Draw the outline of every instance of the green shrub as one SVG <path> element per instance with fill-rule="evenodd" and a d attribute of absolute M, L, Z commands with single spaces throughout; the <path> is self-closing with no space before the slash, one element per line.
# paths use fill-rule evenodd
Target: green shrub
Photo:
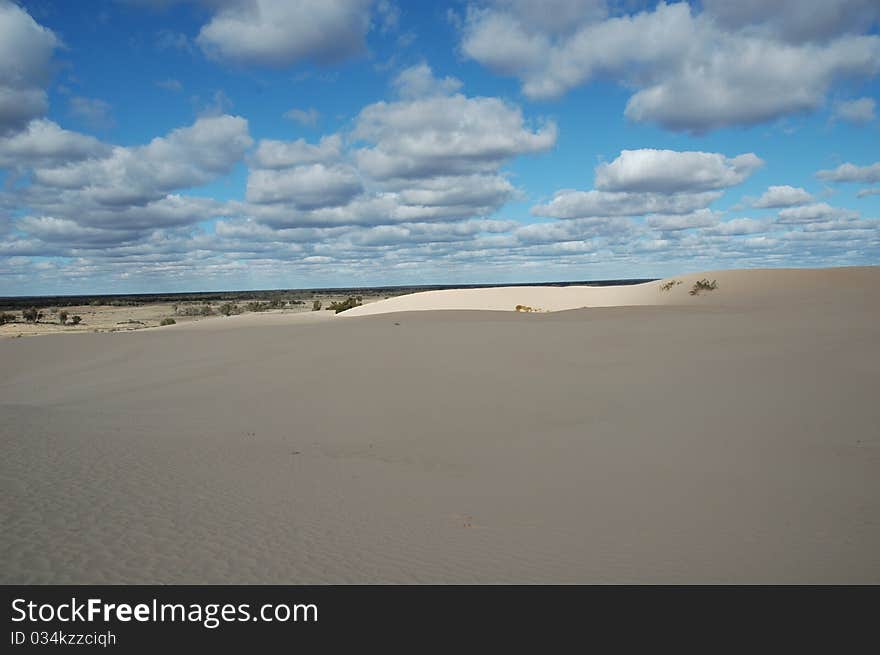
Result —
<path fill-rule="evenodd" d="M 78 315 L 73 315 L 70 320 L 73 325 L 77 325 L 81 322 L 82 318 Z"/>
<path fill-rule="evenodd" d="M 674 279 L 660 285 L 661 291 L 669 291 L 675 286 L 682 284 L 682 281 Z"/>
<path fill-rule="evenodd" d="M 0 313 L 0 325 L 3 325 L 7 323 L 11 323 L 15 321 L 16 317 L 14 314 L 8 313 Z"/>
<path fill-rule="evenodd" d="M 160 321 L 160 326 L 174 325 L 176 323 L 175 319 L 171 318 L 165 318 Z"/>
<path fill-rule="evenodd" d="M 66 323 L 68 319 L 68 312 L 64 310 L 61 310 L 58 314 L 59 321 L 62 325 L 66 324 Z"/>
<path fill-rule="evenodd" d="M 317 299 L 313 301 L 312 306 L 312 311 L 317 311 L 321 310 L 322 306 L 322 301 L 318 299 Z"/>

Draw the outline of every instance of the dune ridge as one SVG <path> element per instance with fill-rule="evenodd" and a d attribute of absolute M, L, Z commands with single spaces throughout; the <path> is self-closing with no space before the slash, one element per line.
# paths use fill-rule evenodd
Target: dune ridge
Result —
<path fill-rule="evenodd" d="M 705 305 L 757 303 L 784 298 L 790 301 L 806 298 L 833 286 L 844 292 L 860 289 L 867 292 L 877 288 L 877 267 L 842 267 L 827 269 L 771 269 L 723 270 L 692 273 L 634 285 L 601 286 L 521 286 L 427 291 L 383 300 L 349 310 L 339 315 L 346 317 L 366 316 L 394 312 L 445 310 L 515 311 L 518 304 L 538 312 L 552 312 L 586 308 L 673 305 L 700 306 Z M 719 288 L 692 296 L 690 292 L 697 280 L 717 280 Z M 681 281 L 664 291 L 660 286 L 671 281 Z"/>

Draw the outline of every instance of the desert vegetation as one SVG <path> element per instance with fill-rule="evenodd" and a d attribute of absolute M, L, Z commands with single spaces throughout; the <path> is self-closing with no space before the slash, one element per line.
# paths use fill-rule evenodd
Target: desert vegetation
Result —
<path fill-rule="evenodd" d="M 673 279 L 660 285 L 660 291 L 669 291 L 675 286 L 683 284 L 681 280 Z"/>
<path fill-rule="evenodd" d="M 344 301 L 340 302 L 336 301 L 332 301 L 327 309 L 333 311 L 337 314 L 347 310 L 362 305 L 362 296 L 357 296 L 355 297 L 351 296 Z"/>
<path fill-rule="evenodd" d="M 15 314 L 3 312 L 4 313 L 0 313 L 0 326 L 8 323 L 12 323 L 16 321 L 16 317 Z"/>
<path fill-rule="evenodd" d="M 270 308 L 292 307 L 307 304 L 302 298 L 308 298 L 310 302 L 316 298 L 341 297 L 353 296 L 372 297 L 390 297 L 436 289 L 453 288 L 453 285 L 426 285 L 422 286 L 356 287 L 337 289 L 300 289 L 163 293 L 101 295 L 41 296 L 0 297 L 0 311 L 20 311 L 34 307 L 48 312 L 50 308 L 115 307 L 140 307 L 164 304 L 175 304 L 179 307 L 213 304 L 215 311 L 221 303 L 236 303 L 241 304 L 251 301 L 270 302 Z"/>
<path fill-rule="evenodd" d="M 312 311 L 320 311 L 322 308 L 322 301 L 319 299 L 315 299 L 312 304 Z"/>
<path fill-rule="evenodd" d="M 39 322 L 43 318 L 44 314 L 41 310 L 40 312 L 36 307 L 32 307 L 22 311 L 22 317 L 26 322 L 35 323 Z"/>
<path fill-rule="evenodd" d="M 162 326 L 172 325 L 176 324 L 176 320 L 172 318 L 168 317 L 169 318 L 164 318 L 160 321 L 159 325 Z"/>
<path fill-rule="evenodd" d="M 205 304 L 183 305 L 173 305 L 173 308 L 176 315 L 181 316 L 193 317 L 198 316 L 211 316 L 215 314 L 215 311 L 211 303 L 203 303 Z"/>
<path fill-rule="evenodd" d="M 705 291 L 711 291 L 717 289 L 717 281 L 715 280 L 710 281 L 706 278 L 696 281 L 692 288 L 688 293 L 693 296 L 699 295 L 700 292 Z"/>

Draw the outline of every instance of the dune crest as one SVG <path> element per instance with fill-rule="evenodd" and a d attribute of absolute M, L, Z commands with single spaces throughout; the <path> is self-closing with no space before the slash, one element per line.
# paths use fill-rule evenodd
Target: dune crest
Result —
<path fill-rule="evenodd" d="M 347 318 L 396 312 L 452 310 L 517 311 L 517 306 L 531 308 L 533 312 L 553 312 L 584 308 L 673 305 L 736 305 L 772 302 L 785 298 L 788 302 L 814 298 L 817 290 L 834 288 L 836 293 L 849 291 L 876 292 L 880 283 L 880 267 L 844 267 L 824 269 L 764 269 L 711 271 L 685 274 L 640 284 L 602 287 L 590 286 L 517 286 L 489 288 L 436 290 L 395 297 L 354 308 L 339 315 Z M 695 285 L 700 280 L 717 281 L 717 288 L 692 294 Z"/>

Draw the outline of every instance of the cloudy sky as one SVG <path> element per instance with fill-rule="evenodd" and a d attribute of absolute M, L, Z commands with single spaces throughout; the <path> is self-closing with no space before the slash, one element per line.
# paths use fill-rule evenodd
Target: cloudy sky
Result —
<path fill-rule="evenodd" d="M 0 295 L 572 280 L 647 277 L 721 268 L 880 264 L 880 3 L 875 0 L 759 0 L 646 3 L 635 0 L 485 0 L 419 3 L 396 0 L 19 0 L 0 0 Z"/>

